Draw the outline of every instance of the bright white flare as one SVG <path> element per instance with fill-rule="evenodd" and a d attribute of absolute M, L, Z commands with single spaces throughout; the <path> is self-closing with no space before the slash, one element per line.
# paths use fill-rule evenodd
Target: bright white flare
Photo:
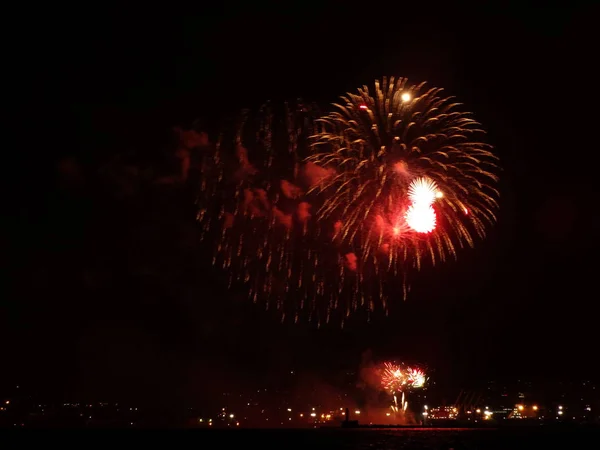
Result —
<path fill-rule="evenodd" d="M 408 226 L 414 231 L 420 233 L 429 233 L 436 227 L 436 215 L 431 205 L 435 202 L 439 192 L 436 183 L 432 180 L 422 177 L 412 181 L 408 189 L 408 194 L 411 204 L 406 212 L 405 219 Z"/>
<path fill-rule="evenodd" d="M 418 206 L 423 206 L 423 207 L 432 205 L 437 197 L 438 193 L 438 189 L 436 184 L 434 181 L 427 178 L 421 177 L 412 181 L 408 189 L 409 198 L 413 205 Z"/>
<path fill-rule="evenodd" d="M 425 373 L 419 369 L 411 368 L 408 372 L 409 383 L 411 384 L 413 388 L 422 388 L 426 381 Z M 424 408 L 427 409 L 427 407 Z"/>
<path fill-rule="evenodd" d="M 414 231 L 420 233 L 428 233 L 434 230 L 436 225 L 436 217 L 435 212 L 430 205 L 425 205 L 413 204 L 408 209 L 405 216 L 406 224 Z"/>

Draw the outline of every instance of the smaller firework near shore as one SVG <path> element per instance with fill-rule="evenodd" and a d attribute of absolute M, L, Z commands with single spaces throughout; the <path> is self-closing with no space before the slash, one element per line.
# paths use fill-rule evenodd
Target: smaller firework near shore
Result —
<path fill-rule="evenodd" d="M 393 404 L 391 407 L 394 413 L 406 412 L 408 408 L 408 393 L 416 389 L 422 389 L 426 385 L 427 377 L 424 370 L 415 366 L 409 366 L 402 363 L 398 364 L 393 362 L 383 362 L 381 369 L 381 386 L 393 396 Z"/>

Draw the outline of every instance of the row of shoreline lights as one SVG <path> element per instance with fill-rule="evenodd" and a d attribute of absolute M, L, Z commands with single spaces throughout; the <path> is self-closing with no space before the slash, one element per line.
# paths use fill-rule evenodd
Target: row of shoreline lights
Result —
<path fill-rule="evenodd" d="M 328 419 L 328 420 L 332 418 L 332 414 L 326 414 L 322 413 L 320 417 L 322 419 Z M 312 411 L 309 415 L 314 418 L 317 417 L 317 413 L 315 411 L 316 407 L 315 409 L 313 406 Z M 339 408 L 341 412 L 340 415 L 345 415 L 343 408 Z M 356 410 L 353 412 L 357 415 L 360 415 L 360 410 Z M 233 419 L 234 418 L 234 414 L 230 414 L 228 418 Z M 300 413 L 298 417 L 304 417 L 304 413 Z M 293 412 L 291 408 L 287 408 L 288 413 L 289 412 Z M 222 417 L 226 417 L 224 412 L 221 414 L 225 415 Z M 200 419 L 200 422 L 203 422 L 203 419 Z M 225 411 L 225 407 L 221 410 Z M 209 422 L 213 422 L 211 418 Z M 291 420 L 291 417 L 289 417 L 288 420 Z"/>
<path fill-rule="evenodd" d="M 483 412 L 484 416 L 484 419 L 489 419 L 493 412 L 489 411 L 489 407 L 486 406 Z M 524 411 L 526 407 L 520 404 L 516 405 L 516 409 L 520 412 Z M 423 416 L 428 417 L 428 406 L 424 404 L 424 409 Z M 558 414 L 561 415 L 563 414 L 563 406 L 558 406 Z M 534 405 L 531 407 L 533 411 L 538 411 L 538 405 Z M 474 411 L 478 414 L 481 414 L 482 410 L 478 408 Z M 457 408 L 453 408 L 453 412 L 457 412 Z M 471 411 L 467 411 L 467 414 L 471 414 Z"/>
<path fill-rule="evenodd" d="M 564 413 L 564 407 L 560 404 L 557 408 L 557 419 L 559 415 L 561 417 Z M 521 412 L 525 410 L 527 408 L 523 405 L 516 405 L 518 411 Z M 538 411 L 538 407 L 535 405 L 533 405 L 532 408 L 533 411 Z M 586 407 L 586 411 L 591 411 L 591 410 L 590 406 Z"/>
<path fill-rule="evenodd" d="M 562 415 L 564 413 L 564 409 L 562 405 L 559 405 L 557 409 L 557 413 L 560 415 Z M 526 409 L 526 406 L 520 404 L 516 406 L 518 410 L 518 411 L 522 411 Z M 538 411 L 538 409 L 539 409 L 537 405 L 533 405 L 532 408 L 533 411 Z M 586 407 L 586 411 L 590 411 L 591 409 L 590 407 Z"/>
<path fill-rule="evenodd" d="M 564 413 L 564 409 L 562 405 L 557 406 L 557 411 L 558 415 L 563 415 Z M 524 411 L 526 408 L 526 406 L 525 406 L 521 404 L 515 406 L 520 411 Z M 538 409 L 539 409 L 537 405 L 534 405 L 531 407 L 533 411 L 538 411 Z M 586 411 L 591 411 L 591 410 L 590 406 L 586 407 Z"/>
<path fill-rule="evenodd" d="M 564 413 L 564 409 L 562 405 L 559 405 L 557 408 L 557 419 L 558 417 L 558 416 L 562 416 Z M 520 412 L 526 409 L 527 408 L 523 405 L 517 405 L 517 408 Z M 535 405 L 532 406 L 533 411 L 537 411 L 538 409 L 539 408 Z M 586 410 L 590 411 L 590 408 L 586 408 Z"/>
<path fill-rule="evenodd" d="M 493 411 L 489 411 L 489 407 L 486 406 L 483 412 L 484 416 L 484 419 L 489 419 L 493 415 Z M 526 406 L 521 404 L 516 405 L 516 409 L 520 412 L 524 411 L 526 408 Z M 429 409 L 427 405 L 424 405 L 424 412 L 421 414 L 425 417 L 429 416 L 428 409 Z M 557 410 L 558 415 L 563 415 L 563 405 L 559 405 Z M 329 419 L 331 418 L 331 414 L 321 414 L 321 418 Z M 317 414 L 313 406 L 310 416 L 314 418 Z M 534 411 L 538 411 L 538 405 L 534 405 L 530 408 Z M 474 411 L 478 414 L 481 414 L 482 410 L 478 408 Z M 357 415 L 360 415 L 360 410 L 356 410 L 353 412 Z M 234 414 L 229 414 L 229 418 L 232 419 L 235 417 Z M 212 425 L 212 419 L 209 419 L 207 424 Z M 292 408 L 287 408 L 287 412 L 292 412 Z M 340 408 L 341 414 L 344 415 L 343 408 Z M 200 423 L 204 422 L 203 418 L 198 420 Z M 457 409 L 453 407 L 453 412 L 456 413 Z M 304 417 L 304 413 L 300 413 L 299 416 Z M 471 411 L 467 411 L 467 414 L 471 414 Z M 390 412 L 385 415 L 390 416 Z M 239 421 L 235 424 L 239 426 Z M 5 404 L 9 404 L 8 400 Z M 590 410 L 589 406 L 586 410 Z M 225 409 L 223 407 L 223 412 Z M 291 420 L 291 417 L 288 419 Z M 225 413 L 221 413 L 225 415 Z"/>

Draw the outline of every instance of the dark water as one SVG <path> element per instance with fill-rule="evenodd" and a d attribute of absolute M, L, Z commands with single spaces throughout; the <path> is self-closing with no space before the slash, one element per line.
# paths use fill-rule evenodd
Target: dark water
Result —
<path fill-rule="evenodd" d="M 537 450 L 554 448 L 567 450 L 590 449 L 600 449 L 600 429 L 574 428 L 552 429 L 540 427 L 533 429 L 467 430 L 445 429 L 399 430 L 386 429 L 382 430 L 371 429 L 349 430 L 336 429 L 326 430 L 197 430 L 182 431 L 134 430 L 121 431 L 99 430 L 74 431 L 56 430 L 18 432 L 22 446 L 36 445 L 47 448 L 56 444 L 61 448 L 109 448 L 113 447 L 142 449 L 151 448 L 178 449 L 182 448 L 254 450 L 275 449 L 340 449 L 357 450 L 396 449 L 405 450 L 424 449 L 447 450 L 476 450 L 483 449 L 506 450 L 520 449 Z M 10 438 L 12 433 L 8 432 L 4 437 Z"/>
<path fill-rule="evenodd" d="M 433 430 L 313 430 L 291 431 L 259 431 L 221 432 L 217 431 L 214 435 L 224 448 L 242 448 L 246 446 L 259 449 L 274 448 L 371 450 L 382 449 L 399 449 L 403 450 L 424 449 L 449 450 L 494 449 L 529 449 L 534 450 L 551 448 L 576 449 L 600 449 L 600 430 L 565 429 L 559 430 L 526 429 L 516 430 L 453 430 L 445 429 Z"/>

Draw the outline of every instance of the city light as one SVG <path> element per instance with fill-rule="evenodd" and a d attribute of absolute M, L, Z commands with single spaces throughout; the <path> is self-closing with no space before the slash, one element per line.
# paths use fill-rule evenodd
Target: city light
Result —
<path fill-rule="evenodd" d="M 355 414 L 360 415 L 360 411 L 359 410 L 355 410 Z"/>
<path fill-rule="evenodd" d="M 401 98 L 403 102 L 407 102 L 411 100 L 411 95 L 408 93 L 406 92 L 401 95 Z"/>
<path fill-rule="evenodd" d="M 539 406 L 535 405 L 531 408 L 535 411 L 539 410 L 538 409 L 538 407 Z"/>
<path fill-rule="evenodd" d="M 524 410 L 524 406 L 522 405 L 517 405 L 517 407 L 518 411 L 522 411 Z"/>

